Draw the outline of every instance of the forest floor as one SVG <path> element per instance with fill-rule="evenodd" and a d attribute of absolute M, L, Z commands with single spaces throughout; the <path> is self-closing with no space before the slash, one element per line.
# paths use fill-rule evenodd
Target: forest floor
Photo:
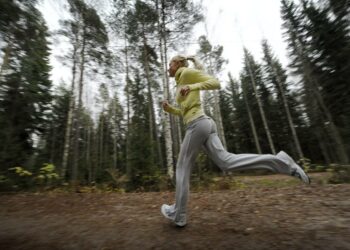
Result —
<path fill-rule="evenodd" d="M 313 182 L 309 187 L 288 177 L 278 175 L 264 176 L 236 177 L 243 185 L 234 189 L 218 191 L 199 191 L 191 193 L 188 211 L 188 225 L 183 228 L 177 228 L 163 217 L 160 212 L 160 205 L 174 201 L 174 192 L 126 193 L 63 193 L 53 192 L 6 194 L 0 194 L 0 249 L 33 249 L 40 250 L 63 249 L 210 249 L 270 249 L 319 249 L 350 249 L 350 184 L 329 185 L 325 183 L 326 173 L 322 174 L 312 174 Z"/>

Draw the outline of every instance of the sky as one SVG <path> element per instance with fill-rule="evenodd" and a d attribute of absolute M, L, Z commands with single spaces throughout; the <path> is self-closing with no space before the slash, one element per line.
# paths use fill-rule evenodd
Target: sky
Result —
<path fill-rule="evenodd" d="M 262 55 L 261 40 L 266 38 L 283 65 L 286 66 L 288 63 L 286 45 L 283 39 L 281 26 L 282 22 L 280 15 L 280 0 L 246 0 L 242 1 L 234 0 L 196 0 L 202 1 L 204 9 L 205 22 L 197 25 L 194 29 L 193 37 L 189 42 L 191 45 L 178 51 L 178 53 L 195 54 L 198 49 L 198 45 L 192 44 L 202 35 L 206 35 L 213 46 L 220 45 L 224 46 L 223 57 L 229 61 L 221 75 L 220 78 L 224 85 L 228 78 L 226 73 L 231 72 L 234 78 L 239 78 L 239 73 L 243 66 L 243 45 L 254 55 L 256 60 L 261 61 Z M 43 0 L 39 8 L 48 24 L 50 31 L 58 30 L 59 26 L 58 20 L 63 17 L 68 17 L 67 14 L 59 10 L 58 5 L 59 1 L 51 0 Z M 52 73 L 52 79 L 56 85 L 62 80 L 69 81 L 70 77 L 70 70 L 61 65 L 56 56 L 64 53 L 64 48 L 59 48 L 53 43 L 53 54 L 51 57 L 51 61 L 54 67 Z"/>
<path fill-rule="evenodd" d="M 222 45 L 224 48 L 223 57 L 229 60 L 222 75 L 223 79 L 227 79 L 227 73 L 231 72 L 234 77 L 238 78 L 243 65 L 243 45 L 253 54 L 255 59 L 260 61 L 263 56 L 262 53 L 261 43 L 262 39 L 266 38 L 283 65 L 286 66 L 288 62 L 286 55 L 286 44 L 282 36 L 282 21 L 280 17 L 280 0 L 247 0 L 241 1 L 233 0 L 203 0 L 204 14 L 206 18 L 205 23 L 197 25 L 195 30 L 195 34 L 207 36 L 212 45 Z M 189 53 L 195 53 L 198 47 L 189 49 Z"/>

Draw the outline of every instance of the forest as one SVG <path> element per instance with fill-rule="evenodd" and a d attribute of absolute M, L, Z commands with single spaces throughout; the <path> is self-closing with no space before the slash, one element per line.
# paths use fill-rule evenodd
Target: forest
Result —
<path fill-rule="evenodd" d="M 157 191 L 171 188 L 178 155 L 184 132 L 184 125 L 181 119 L 170 115 L 162 110 L 161 101 L 166 100 L 174 104 L 175 82 L 166 75 L 170 57 L 182 46 L 186 46 L 186 38 L 193 36 L 194 27 L 205 20 L 201 2 L 189 0 L 108 0 L 109 12 L 102 12 L 94 1 L 78 0 L 57 1 L 64 15 L 55 31 L 49 31 L 48 25 L 38 7 L 40 0 L 0 0 L 0 190 L 25 190 L 37 187 L 73 187 L 77 189 L 82 186 L 98 187 L 119 191 Z M 223 78 L 222 74 L 228 59 L 223 57 L 224 46 L 213 45 L 206 35 L 195 37 L 198 57 L 204 65 L 207 72 L 221 80 L 221 90 L 202 93 L 205 113 L 214 119 L 218 126 L 219 135 L 228 151 L 237 154 L 244 153 L 275 154 L 282 150 L 286 151 L 308 171 L 333 171 L 335 182 L 350 182 L 349 158 L 350 154 L 350 2 L 346 0 L 280 0 L 280 15 L 283 22 L 283 38 L 287 45 L 289 64 L 284 67 L 267 38 L 261 41 L 262 59 L 255 56 L 244 46 L 243 66 L 237 79 L 230 73 Z M 192 171 L 193 180 L 202 181 L 221 174 L 219 169 L 201 152 Z M 70 72 L 69 80 L 54 84 L 50 76 L 55 66 L 50 59 L 53 48 L 64 44 L 64 51 L 57 58 Z"/>

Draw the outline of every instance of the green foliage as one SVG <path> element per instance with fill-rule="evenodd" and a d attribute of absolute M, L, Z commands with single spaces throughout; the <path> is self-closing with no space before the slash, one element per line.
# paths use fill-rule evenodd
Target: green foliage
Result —
<path fill-rule="evenodd" d="M 312 163 L 310 159 L 308 158 L 302 158 L 304 159 L 300 159 L 298 162 L 304 169 L 305 172 L 310 173 L 314 173 L 325 172 L 332 168 L 332 164 L 328 166 L 324 165 L 316 164 Z"/>
<path fill-rule="evenodd" d="M 206 66 L 207 70 L 210 74 L 216 75 L 220 74 L 223 69 L 223 66 L 229 61 L 222 57 L 223 50 L 223 46 L 218 45 L 216 46 L 212 46 L 206 36 L 203 35 L 198 38 L 199 48 L 199 49 L 197 53 L 198 54 L 200 58 Z"/>
<path fill-rule="evenodd" d="M 26 170 L 21 167 L 18 166 L 16 167 L 8 169 L 11 170 L 15 171 L 16 174 L 21 177 L 32 176 L 32 173 Z"/>
<path fill-rule="evenodd" d="M 6 65 L 2 65 L 2 69 L 0 81 L 0 139 L 1 143 L 0 148 L 0 172 L 6 172 L 9 167 L 24 164 L 34 152 L 33 143 L 32 138 L 33 134 L 40 135 L 47 129 L 47 113 L 49 109 L 51 99 L 49 73 L 51 69 L 49 65 L 48 30 L 41 14 L 35 7 L 34 1 L 28 1 L 21 3 L 11 0 L 12 1 L 0 1 L 1 16 L 0 20 L 1 24 L 0 34 L 2 38 L 1 49 L 5 50 L 7 57 Z M 3 20 L 2 10 L 7 10 L 11 17 L 7 20 Z M 6 27 L 1 25 L 7 23 Z"/>
<path fill-rule="evenodd" d="M 129 180 L 127 176 L 117 169 L 111 168 L 109 168 L 105 171 L 110 175 L 112 182 L 113 186 L 117 188 L 124 189 L 127 187 L 127 182 L 128 184 Z"/>
<path fill-rule="evenodd" d="M 305 158 L 300 159 L 298 163 L 300 163 L 300 164 L 304 169 L 305 172 L 309 172 L 311 168 L 311 161 L 310 159 L 303 157 Z"/>
<path fill-rule="evenodd" d="M 350 89 L 346 79 L 349 79 L 350 55 L 350 41 L 348 16 L 349 10 L 349 5 L 342 1 L 324 1 L 324 4 L 318 4 L 314 1 L 304 0 L 299 4 L 289 0 L 281 0 L 281 11 L 286 40 L 288 44 L 288 51 L 292 60 L 290 64 L 291 69 L 301 78 L 302 88 L 300 89 L 301 97 L 309 126 L 309 130 L 305 131 L 308 135 L 307 140 L 301 142 L 306 145 L 313 160 L 332 162 L 346 162 L 350 152 L 349 139 Z M 309 144 L 310 140 L 317 142 Z"/>
<path fill-rule="evenodd" d="M 297 96 L 293 94 L 290 90 L 292 86 L 288 80 L 286 71 L 278 59 L 274 54 L 267 40 L 263 40 L 262 45 L 264 55 L 263 60 L 264 81 L 272 90 L 273 101 L 272 106 L 273 110 L 269 111 L 269 113 L 271 112 L 270 118 L 274 118 L 270 121 L 271 129 L 273 132 L 274 143 L 277 151 L 282 150 L 289 152 L 293 155 L 296 156 L 298 152 L 296 152 L 296 146 L 293 142 L 293 136 L 289 122 L 286 109 L 287 108 L 294 128 L 300 128 L 306 126 L 301 118 L 300 105 L 296 99 Z M 300 131 L 296 131 L 297 135 Z"/>
<path fill-rule="evenodd" d="M 9 178 L 11 181 L 12 185 L 11 187 L 7 187 L 10 188 L 12 190 L 16 190 L 26 188 L 30 188 L 33 184 L 33 178 L 35 178 L 33 175 L 33 173 L 19 166 L 17 166 L 15 167 L 7 169 L 9 170 Z"/>
<path fill-rule="evenodd" d="M 59 179 L 59 175 L 55 172 L 55 166 L 52 164 L 45 163 L 43 167 L 41 168 L 40 168 L 39 172 L 35 178 L 36 182 L 42 185 L 50 185 L 53 183 L 51 182 Z"/>
<path fill-rule="evenodd" d="M 188 39 L 191 35 L 191 32 L 195 25 L 204 19 L 202 6 L 200 2 L 196 2 L 191 0 L 164 0 L 160 1 L 157 1 L 159 5 L 155 7 L 161 11 L 158 17 L 161 25 L 160 29 L 158 34 L 165 43 L 165 47 L 174 48 L 178 48 L 185 45 L 183 43 L 187 43 Z"/>
<path fill-rule="evenodd" d="M 247 108 L 245 104 L 244 96 L 242 88 L 243 88 L 242 83 L 235 79 L 229 73 L 229 80 L 228 84 L 225 89 L 220 92 L 220 104 L 222 112 L 223 123 L 227 145 L 228 152 L 240 153 L 255 152 L 254 142 L 252 138 L 252 134 L 250 122 L 247 113 Z"/>
<path fill-rule="evenodd" d="M 40 142 L 37 148 L 38 155 L 35 159 L 34 165 L 40 165 L 41 163 L 49 161 L 56 166 L 60 166 L 62 161 L 63 153 L 64 142 L 69 106 L 70 93 L 62 84 L 53 90 L 53 97 L 50 108 L 50 112 L 47 117 L 48 121 L 48 125 L 47 128 L 41 136 L 40 138 Z"/>
<path fill-rule="evenodd" d="M 109 40 L 106 28 L 100 17 L 97 13 L 95 9 L 88 6 L 84 1 L 80 0 L 68 0 L 70 7 L 70 11 L 73 16 L 73 20 L 66 20 L 64 28 L 60 33 L 66 36 L 70 39 L 74 46 L 83 46 L 84 51 L 80 51 L 84 54 L 84 58 L 88 63 L 95 62 L 102 64 L 110 61 L 109 52 L 107 48 L 107 44 Z"/>
<path fill-rule="evenodd" d="M 324 173 L 331 174 L 327 177 L 327 181 L 326 179 L 322 179 L 318 181 L 318 183 L 323 184 L 329 183 L 333 184 L 346 183 L 350 183 L 350 166 L 348 165 L 335 164 L 335 163 L 327 165 L 313 164 L 312 164 L 310 159 L 305 158 L 300 160 L 303 166 L 305 171 L 309 173 Z"/>
<path fill-rule="evenodd" d="M 244 102 L 246 103 L 245 107 L 240 106 L 246 110 L 251 109 L 251 121 L 246 114 L 244 119 L 245 119 L 249 125 L 244 129 L 249 136 L 246 139 L 250 150 L 247 151 L 251 153 L 253 148 L 257 150 L 257 142 L 255 142 L 252 126 L 252 123 L 254 123 L 257 135 L 257 139 L 262 152 L 271 152 L 270 145 L 267 136 L 267 131 L 262 120 L 263 114 L 260 110 L 258 103 L 259 98 L 273 141 L 275 136 L 279 132 L 271 129 L 272 125 L 276 119 L 276 102 L 269 88 L 264 80 L 264 76 L 261 63 L 257 62 L 251 53 L 244 47 L 244 67 L 240 74 L 240 79 Z M 254 89 L 254 82 L 256 87 Z"/>
<path fill-rule="evenodd" d="M 38 186 L 42 186 L 47 188 L 58 184 L 59 179 L 59 175 L 55 171 L 55 166 L 52 164 L 46 163 L 35 173 L 31 172 L 20 166 L 13 167 L 8 169 L 10 174 L 8 178 L 4 176 L 3 182 L 12 183 L 11 189 L 18 190 L 16 189 L 31 188 L 35 188 Z M 9 180 L 6 179 L 9 178 Z"/>

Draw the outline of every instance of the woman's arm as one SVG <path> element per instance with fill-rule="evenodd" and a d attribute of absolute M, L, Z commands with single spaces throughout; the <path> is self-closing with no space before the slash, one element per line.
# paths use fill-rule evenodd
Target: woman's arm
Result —
<path fill-rule="evenodd" d="M 205 72 L 190 68 L 186 68 L 182 74 L 181 77 L 183 82 L 187 84 L 191 91 L 200 90 L 211 90 L 220 89 L 220 83 L 217 79 L 212 76 L 205 73 Z"/>
<path fill-rule="evenodd" d="M 162 106 L 164 110 L 165 111 L 174 115 L 182 116 L 181 115 L 181 110 L 177 108 L 176 108 L 169 104 L 167 100 L 165 101 L 163 101 Z"/>

